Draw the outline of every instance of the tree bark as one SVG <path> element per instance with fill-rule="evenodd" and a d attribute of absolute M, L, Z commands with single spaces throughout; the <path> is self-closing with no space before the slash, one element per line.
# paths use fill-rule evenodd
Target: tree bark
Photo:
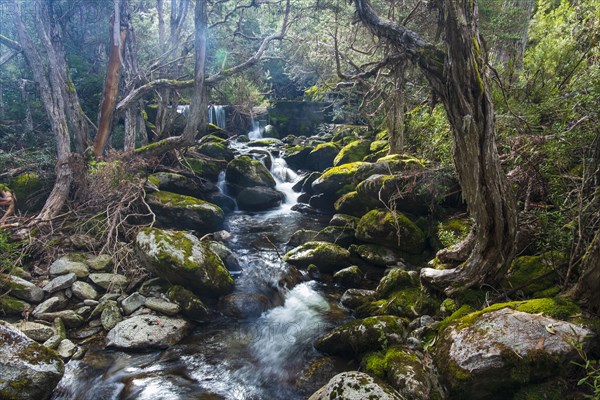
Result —
<path fill-rule="evenodd" d="M 389 100 L 389 104 L 386 108 L 386 125 L 389 137 L 389 149 L 388 154 L 398 154 L 402 153 L 404 145 L 405 133 L 404 119 L 405 97 L 404 88 L 405 90 L 405 68 L 403 63 L 399 63 L 395 71 L 393 71 L 394 76 L 395 94 L 394 92 Z"/>
<path fill-rule="evenodd" d="M 583 258 L 582 267 L 582 273 L 572 293 L 572 297 L 579 303 L 587 307 L 592 312 L 600 315 L 600 230 L 595 235 L 586 252 Z"/>
<path fill-rule="evenodd" d="M 498 281 L 505 273 L 514 255 L 514 245 L 516 234 L 516 207 L 510 187 L 500 165 L 495 139 L 494 113 L 487 74 L 487 65 L 477 25 L 478 15 L 477 3 L 472 1 L 445 1 L 440 5 L 443 9 L 445 31 L 446 51 L 442 52 L 415 33 L 398 24 L 381 18 L 375 13 L 368 0 L 355 0 L 357 15 L 375 34 L 401 49 L 418 65 L 444 104 L 453 132 L 455 165 L 465 200 L 474 221 L 473 230 L 469 237 L 472 243 L 462 243 L 459 247 L 470 250 L 466 259 L 456 268 L 443 271 L 425 268 L 421 272 L 421 277 L 424 282 L 443 291 L 448 295 L 469 287 L 485 283 L 492 284 Z"/>

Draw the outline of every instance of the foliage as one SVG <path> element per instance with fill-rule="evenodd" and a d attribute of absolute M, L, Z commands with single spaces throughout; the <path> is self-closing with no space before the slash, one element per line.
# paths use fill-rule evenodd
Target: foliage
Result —
<path fill-rule="evenodd" d="M 0 228 L 0 273 L 4 272 L 9 271 L 16 265 L 21 254 L 21 245 L 18 241 L 13 241 L 11 237 L 12 236 L 10 232 L 4 229 Z"/>
<path fill-rule="evenodd" d="M 406 121 L 407 141 L 413 153 L 420 157 L 438 162 L 445 166 L 452 165 L 452 148 L 451 129 L 443 106 L 439 104 L 432 109 L 425 105 L 418 106 L 407 113 Z"/>
<path fill-rule="evenodd" d="M 578 354 L 581 359 L 581 362 L 573 362 L 573 364 L 579 366 L 582 370 L 583 377 L 577 382 L 577 386 L 584 386 L 592 393 L 585 396 L 588 398 L 593 399 L 600 399 L 600 362 L 597 360 L 590 359 L 586 351 L 584 350 L 581 342 L 575 342 L 573 345 Z"/>

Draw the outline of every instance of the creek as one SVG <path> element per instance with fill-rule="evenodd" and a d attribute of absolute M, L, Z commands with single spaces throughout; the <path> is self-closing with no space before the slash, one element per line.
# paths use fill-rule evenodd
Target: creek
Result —
<path fill-rule="evenodd" d="M 102 344 L 91 346 L 83 359 L 66 363 L 65 374 L 52 396 L 53 400 L 93 399 L 97 400 L 216 399 L 306 399 L 309 394 L 299 388 L 296 381 L 302 370 L 321 355 L 312 347 L 313 340 L 332 326 L 347 318 L 347 313 L 338 306 L 339 290 L 325 284 L 306 280 L 290 289 L 280 287 L 284 263 L 280 258 L 286 251 L 286 242 L 294 232 L 300 229 L 322 229 L 328 221 L 290 210 L 299 195 L 290 189 L 299 177 L 285 165 L 283 159 L 271 157 L 271 171 L 277 182 L 277 189 L 286 194 L 286 201 L 278 208 L 267 212 L 251 213 L 236 211 L 227 217 L 226 228 L 233 236 L 226 244 L 238 257 L 241 267 L 240 271 L 232 273 L 236 282 L 234 293 L 266 293 L 276 306 L 256 317 L 239 320 L 217 315 L 209 322 L 196 326 L 191 335 L 178 344 L 165 350 L 134 353 L 105 349 Z M 243 144 L 234 144 L 241 154 L 250 150 Z M 219 188 L 225 189 L 221 176 Z"/>

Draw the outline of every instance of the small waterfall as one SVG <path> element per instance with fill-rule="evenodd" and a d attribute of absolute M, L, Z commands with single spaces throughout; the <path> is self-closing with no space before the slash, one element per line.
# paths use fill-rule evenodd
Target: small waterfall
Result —
<path fill-rule="evenodd" d="M 225 171 L 221 171 L 218 176 L 217 184 L 217 188 L 221 191 L 220 192 L 226 195 L 228 194 L 225 180 Z"/>
<path fill-rule="evenodd" d="M 208 115 L 209 123 L 213 124 L 223 129 L 226 129 L 226 121 L 225 106 L 221 105 L 210 105 Z"/>
<path fill-rule="evenodd" d="M 292 188 L 299 178 L 297 174 L 287 166 L 286 161 L 282 158 L 278 157 L 276 158 L 272 158 L 272 162 L 271 173 L 276 181 L 276 189 L 285 194 L 284 204 L 282 204 L 282 209 L 287 212 L 292 206 L 296 204 L 299 193 L 295 192 Z"/>
<path fill-rule="evenodd" d="M 252 130 L 249 132 L 248 137 L 253 140 L 259 139 L 263 138 L 262 133 L 260 126 L 260 121 L 255 120 L 253 114 L 251 114 L 251 122 Z"/>

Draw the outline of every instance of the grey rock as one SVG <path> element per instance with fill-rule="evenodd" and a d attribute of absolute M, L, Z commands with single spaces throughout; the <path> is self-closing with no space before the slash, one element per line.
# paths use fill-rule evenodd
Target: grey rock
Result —
<path fill-rule="evenodd" d="M 74 273 L 78 278 L 84 278 L 89 275 L 89 271 L 87 266 L 83 262 L 71 261 L 68 257 L 63 257 L 57 260 L 52 263 L 49 269 L 50 274 L 54 276 L 58 275 L 62 275 L 70 273 Z"/>
<path fill-rule="evenodd" d="M 6 291 L 10 290 L 11 295 L 19 299 L 29 302 L 39 303 L 43 299 L 44 295 L 43 290 L 27 280 L 8 274 L 0 274 L 0 291 Z"/>
<path fill-rule="evenodd" d="M 108 331 L 114 328 L 118 323 L 122 321 L 122 316 L 116 301 L 108 301 L 103 305 L 103 309 L 101 313 L 101 320 L 103 328 Z"/>
<path fill-rule="evenodd" d="M 127 286 L 128 282 L 127 278 L 123 275 L 119 274 L 105 273 L 93 273 L 88 276 L 92 282 L 98 286 L 106 290 L 112 289 L 119 290 L 123 289 Z"/>
<path fill-rule="evenodd" d="M 76 313 L 82 317 L 82 318 L 87 319 L 91 314 L 93 310 L 94 309 L 90 306 L 82 306 L 76 310 Z"/>
<path fill-rule="evenodd" d="M 78 327 L 82 325 L 84 321 L 82 317 L 78 315 L 75 311 L 71 310 L 62 311 L 47 313 L 40 314 L 38 317 L 39 319 L 52 322 L 57 318 L 59 318 L 62 320 L 66 327 L 70 328 L 74 328 Z"/>
<path fill-rule="evenodd" d="M 335 376 L 323 387 L 309 397 L 309 400 L 329 400 L 333 399 L 340 400 L 363 400 L 367 399 L 374 400 L 402 400 L 403 398 L 399 393 L 385 383 L 377 381 L 372 377 L 366 373 L 355 371 L 341 373 Z"/>
<path fill-rule="evenodd" d="M 121 306 L 123 311 L 126 315 L 130 315 L 145 304 L 146 298 L 138 292 L 135 292 L 122 301 Z"/>
<path fill-rule="evenodd" d="M 15 399 L 48 399 L 64 373 L 64 365 L 62 360 L 55 352 L 32 340 L 10 324 L 0 322 L 0 371 L 0 391 L 2 398 Z"/>
<path fill-rule="evenodd" d="M 96 300 L 99 296 L 97 291 L 95 290 L 93 286 L 86 282 L 77 281 L 72 284 L 71 289 L 74 295 L 78 298 L 82 300 Z"/>
<path fill-rule="evenodd" d="M 102 254 L 98 256 L 87 260 L 84 262 L 93 270 L 98 271 L 102 271 L 106 270 L 112 266 L 112 257 L 106 254 Z"/>
<path fill-rule="evenodd" d="M 77 349 L 77 347 L 71 340 L 67 339 L 63 339 L 60 343 L 57 349 L 57 353 L 64 359 L 67 360 L 71 358 Z"/>
<path fill-rule="evenodd" d="M 132 317 L 117 324 L 108 334 L 106 340 L 107 346 L 128 349 L 166 348 L 177 343 L 186 335 L 190 328 L 190 324 L 184 320 L 160 316 L 145 315 Z"/>
<path fill-rule="evenodd" d="M 44 342 L 43 345 L 51 349 L 57 349 L 63 339 L 60 335 L 53 335 Z"/>
<path fill-rule="evenodd" d="M 73 273 L 67 273 L 67 274 L 59 276 L 53 279 L 46 285 L 42 288 L 45 292 L 52 293 L 68 288 L 77 280 L 77 276 Z"/>
<path fill-rule="evenodd" d="M 144 305 L 154 311 L 158 312 L 165 315 L 173 316 L 180 312 L 180 308 L 178 304 L 163 300 L 155 297 L 147 298 Z"/>
<path fill-rule="evenodd" d="M 98 305 L 99 303 L 98 301 L 89 299 L 87 299 L 83 301 L 83 303 L 84 305 L 94 307 Z"/>
<path fill-rule="evenodd" d="M 68 301 L 62 294 L 58 293 L 54 296 L 49 298 L 40 304 L 33 310 L 32 315 L 37 318 L 42 314 L 55 311 L 66 306 Z"/>
<path fill-rule="evenodd" d="M 27 321 L 21 321 L 12 325 L 25 334 L 29 338 L 38 342 L 44 342 L 54 335 L 54 331 L 52 327 L 39 323 Z"/>
<path fill-rule="evenodd" d="M 343 306 L 351 309 L 355 309 L 359 307 L 364 304 L 375 301 L 377 296 L 376 292 L 372 290 L 360 289 L 349 289 L 344 292 L 340 301 Z"/>
<path fill-rule="evenodd" d="M 364 273 L 360 269 L 358 266 L 354 265 L 340 270 L 336 272 L 333 276 L 333 281 L 341 286 L 346 288 L 359 287 L 363 282 Z"/>
<path fill-rule="evenodd" d="M 220 257 L 224 264 L 226 268 L 230 271 L 238 271 L 242 269 L 237 258 L 235 254 L 226 246 L 223 243 L 215 241 L 209 241 L 210 249 L 214 252 Z"/>

